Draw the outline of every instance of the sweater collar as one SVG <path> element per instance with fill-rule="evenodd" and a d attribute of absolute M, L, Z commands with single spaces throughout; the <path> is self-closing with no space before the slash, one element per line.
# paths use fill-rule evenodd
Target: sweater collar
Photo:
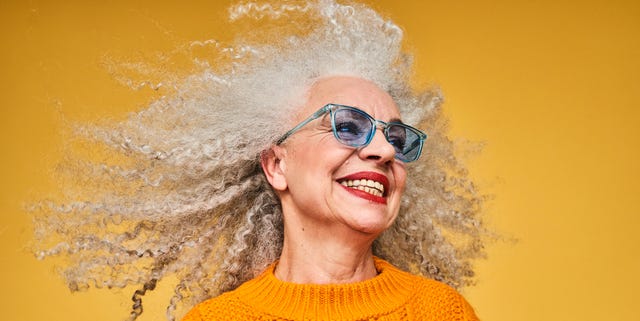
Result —
<path fill-rule="evenodd" d="M 260 275 L 254 279 L 247 282 L 234 291 L 239 300 L 266 314 L 286 319 L 305 320 L 309 319 L 318 320 L 353 319 L 385 314 L 397 309 L 409 299 L 416 277 L 397 269 L 387 262 L 378 258 L 374 258 L 375 266 L 379 273 L 376 277 L 365 281 L 347 284 L 328 284 L 324 285 L 304 284 L 298 284 L 281 281 L 274 276 L 275 263 L 270 266 Z"/>

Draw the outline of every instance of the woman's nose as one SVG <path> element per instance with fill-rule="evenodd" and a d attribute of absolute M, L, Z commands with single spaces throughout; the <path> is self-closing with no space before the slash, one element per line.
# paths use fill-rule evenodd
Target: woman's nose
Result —
<path fill-rule="evenodd" d="M 367 146 L 362 147 L 359 151 L 359 155 L 362 159 L 366 159 L 375 160 L 379 163 L 386 163 L 394 160 L 395 156 L 395 149 L 387 140 L 381 128 L 377 128 L 371 141 Z"/>

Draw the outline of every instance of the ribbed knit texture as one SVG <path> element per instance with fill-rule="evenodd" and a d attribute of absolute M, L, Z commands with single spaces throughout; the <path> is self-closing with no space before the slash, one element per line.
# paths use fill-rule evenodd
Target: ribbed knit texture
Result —
<path fill-rule="evenodd" d="M 184 317 L 183 321 L 244 320 L 420 320 L 428 321 L 433 320 L 443 321 L 454 320 L 478 320 L 469 304 L 455 290 L 444 284 L 401 271 L 385 261 L 375 257 L 375 265 L 379 273 L 375 278 L 361 282 L 346 284 L 324 285 L 297 284 L 280 281 L 274 275 L 275 263 L 256 278 L 245 283 L 236 289 L 201 303 L 195 307 Z"/>

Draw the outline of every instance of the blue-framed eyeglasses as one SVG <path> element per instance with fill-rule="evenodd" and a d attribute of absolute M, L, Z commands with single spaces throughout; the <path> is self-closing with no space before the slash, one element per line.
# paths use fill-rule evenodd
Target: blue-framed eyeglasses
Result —
<path fill-rule="evenodd" d="M 416 160 L 420 157 L 424 142 L 427 137 L 425 133 L 411 126 L 398 122 L 386 122 L 375 119 L 365 112 L 357 108 L 349 106 L 334 104 L 327 104 L 280 137 L 275 143 L 279 145 L 305 125 L 327 113 L 330 113 L 332 129 L 335 137 L 340 143 L 356 148 L 366 146 L 370 143 L 374 136 L 377 128 L 380 126 L 386 139 L 395 149 L 395 158 L 403 162 L 411 162 Z"/>

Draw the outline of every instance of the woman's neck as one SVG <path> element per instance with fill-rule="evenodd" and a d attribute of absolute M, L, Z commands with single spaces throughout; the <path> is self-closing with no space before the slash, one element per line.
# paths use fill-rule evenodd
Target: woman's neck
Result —
<path fill-rule="evenodd" d="M 282 253 L 274 273 L 277 278 L 283 281 L 305 284 L 335 284 L 359 282 L 375 277 L 377 273 L 374 263 L 371 248 L 372 240 L 365 238 L 353 238 L 349 240 L 343 239 L 336 235 L 325 237 L 302 231 L 293 232 L 286 228 Z"/>

